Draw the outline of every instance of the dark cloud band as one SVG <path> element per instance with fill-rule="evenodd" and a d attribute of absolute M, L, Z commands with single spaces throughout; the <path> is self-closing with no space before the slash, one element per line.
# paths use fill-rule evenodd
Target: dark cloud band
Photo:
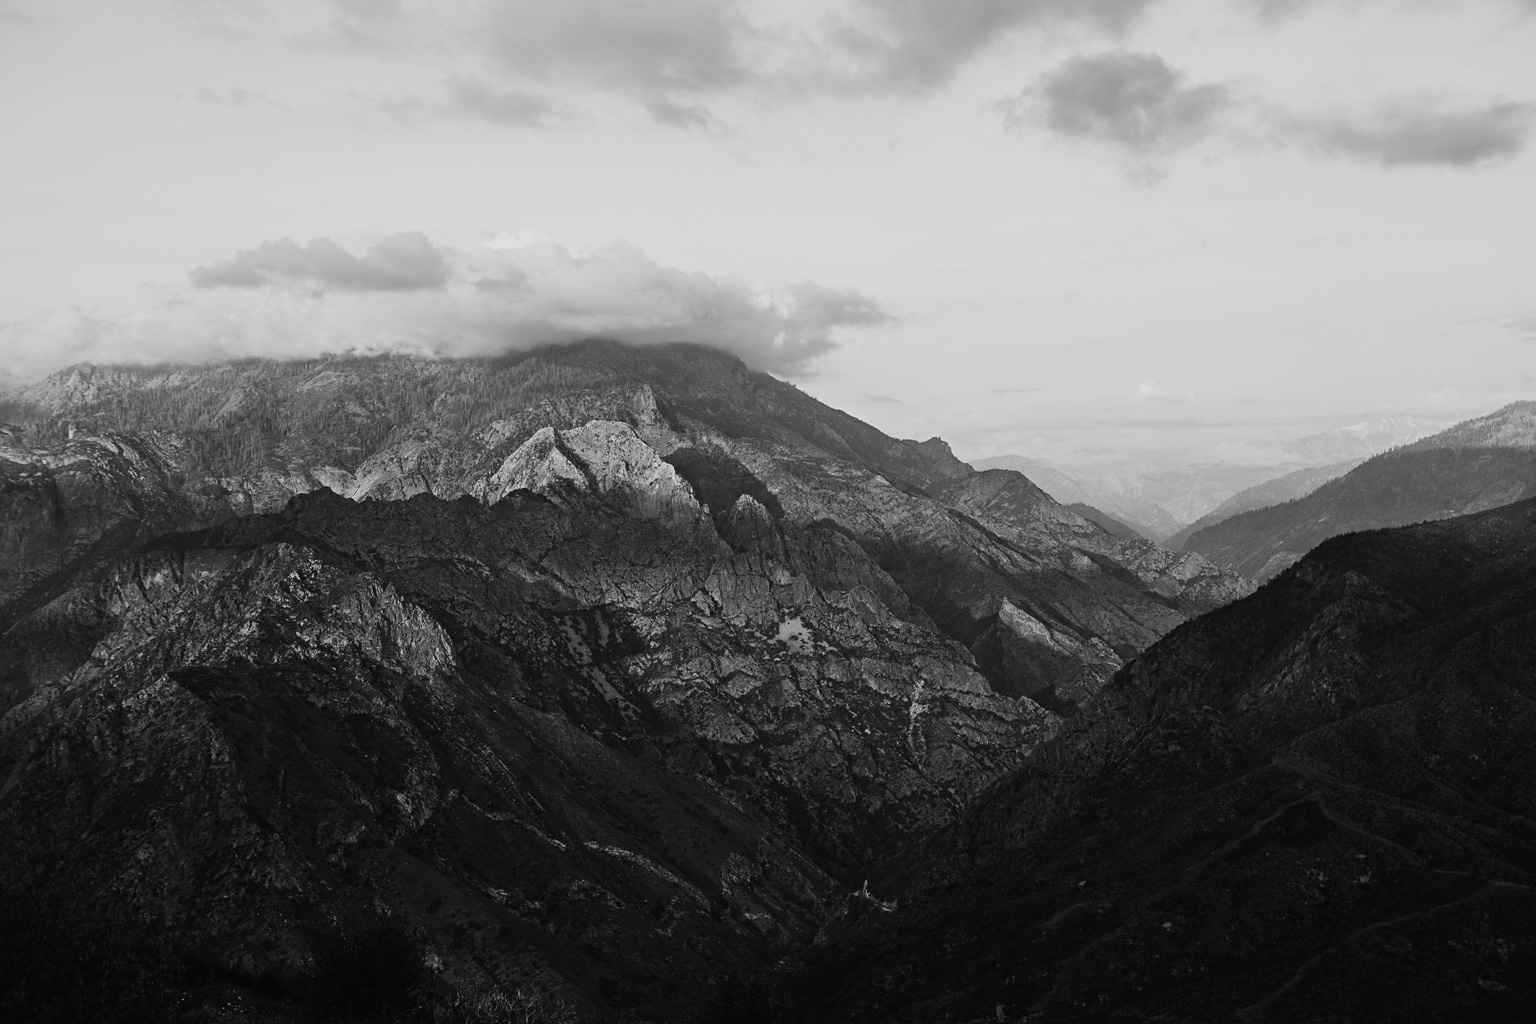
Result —
<path fill-rule="evenodd" d="M 1007 104 L 1006 116 L 1015 125 L 1027 120 L 1037 121 L 1058 135 L 1107 143 L 1135 153 L 1163 152 L 1192 144 L 1212 133 L 1233 99 L 1230 87 L 1218 84 L 1191 84 L 1186 76 L 1152 53 L 1111 52 L 1073 57 Z"/>
<path fill-rule="evenodd" d="M 1311 122 L 1293 121 L 1294 133 L 1325 153 L 1391 166 L 1406 165 L 1473 166 L 1518 156 L 1528 143 L 1536 126 L 1536 105 L 1500 101 L 1452 110 L 1432 101 L 1422 104 L 1397 103 L 1364 117 L 1330 117 Z"/>

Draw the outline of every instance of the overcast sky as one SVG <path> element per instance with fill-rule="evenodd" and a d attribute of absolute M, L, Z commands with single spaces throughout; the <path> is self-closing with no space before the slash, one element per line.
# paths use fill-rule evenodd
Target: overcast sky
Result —
<path fill-rule="evenodd" d="M 0 382 L 24 380 L 73 362 L 390 349 L 471 354 L 585 334 L 712 341 L 899 436 L 944 435 L 966 457 L 1012 452 L 1060 457 L 1079 448 L 1222 450 L 1236 440 L 1309 432 L 1375 412 L 1464 417 L 1536 391 L 1536 0 L 502 0 L 98 0 L 0 0 Z"/>

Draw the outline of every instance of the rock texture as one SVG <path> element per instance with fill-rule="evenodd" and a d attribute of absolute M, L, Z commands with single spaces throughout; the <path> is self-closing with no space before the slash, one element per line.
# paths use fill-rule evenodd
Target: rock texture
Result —
<path fill-rule="evenodd" d="M 102 901 L 124 903 L 250 970 L 279 969 L 302 953 L 328 914 L 380 902 L 405 917 L 451 978 L 486 984 L 546 984 L 592 1010 L 668 1004 L 715 976 L 809 942 L 832 908 L 891 844 L 943 825 L 982 787 L 1055 731 L 1055 717 L 1028 701 L 995 696 L 962 648 L 935 632 L 857 545 L 832 528 L 785 529 L 747 495 L 729 509 L 725 540 L 706 515 L 648 516 L 682 494 L 667 465 L 641 457 L 636 435 L 599 424 L 572 448 L 601 487 L 584 492 L 525 458 L 534 487 L 511 492 L 491 507 L 470 499 L 355 503 L 323 491 L 296 500 L 284 513 L 161 538 L 71 585 L 13 626 L 56 653 L 0 724 L 0 823 L 8 888 L 57 877 Z"/>
<path fill-rule="evenodd" d="M 67 428 L 152 428 L 176 440 L 183 495 L 195 496 L 209 516 L 277 510 L 293 495 L 323 487 L 351 498 L 397 500 L 424 493 L 450 499 L 468 494 L 493 502 L 519 489 L 538 490 L 560 503 L 564 492 L 601 493 L 612 506 L 641 516 L 690 517 L 706 510 L 718 525 L 740 495 L 749 494 L 775 518 L 794 525 L 833 524 L 875 558 L 934 624 L 971 650 L 994 689 L 1010 695 L 1034 695 L 1068 714 L 1125 660 L 1189 615 L 1213 605 L 1209 595 L 1242 593 L 1243 582 L 1229 575 L 1202 593 L 1183 562 L 1149 555 L 1149 547 L 1101 544 L 1100 535 L 1035 491 L 1070 527 L 1016 530 L 1008 541 L 949 498 L 946 485 L 975 476 L 940 439 L 898 441 L 718 352 L 693 346 L 634 348 L 591 342 L 498 360 L 426 362 L 403 359 L 339 360 L 160 370 L 73 368 L 32 389 L 34 439 Z M 1006 601 L 1047 625 L 1059 641 L 1045 647 L 1019 638 L 998 615 Z M 1074 554 L 1068 538 L 1076 530 L 1084 539 Z"/>
<path fill-rule="evenodd" d="M 850 905 L 877 905 L 862 884 L 892 851 L 955 823 L 981 791 L 1021 764 L 1138 652 L 1186 619 L 1246 591 L 1245 581 L 1140 541 L 1117 538 L 1059 506 L 1016 472 L 973 473 L 941 440 L 898 441 L 720 353 L 688 346 L 635 349 L 595 342 L 507 359 L 433 363 L 391 358 L 150 370 L 73 369 L 33 389 L 31 418 L 6 432 L 0 623 L 0 883 L 8 894 L 46 893 L 39 919 L 135 921 L 225 984 L 259 1020 L 300 1013 L 326 952 L 382 912 L 404 961 L 429 966 L 431 991 L 555 992 L 589 1016 L 690 1014 L 769 962 L 806 951 Z M 0 940 L 20 934 L 0 913 Z"/>
<path fill-rule="evenodd" d="M 1536 674 L 1536 500 L 1469 517 L 1332 539 L 1254 595 L 1180 628 L 1135 660 L 1051 744 L 979 800 L 959 824 L 908 849 L 870 882 L 872 894 L 899 907 L 887 914 L 852 913 L 801 976 L 811 998 L 802 1015 L 832 1020 L 1243 1021 L 1524 1020 L 1536 1007 Z"/>

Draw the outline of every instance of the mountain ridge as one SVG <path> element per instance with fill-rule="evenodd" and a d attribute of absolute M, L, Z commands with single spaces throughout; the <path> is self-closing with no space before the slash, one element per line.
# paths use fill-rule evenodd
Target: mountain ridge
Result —
<path fill-rule="evenodd" d="M 733 503 L 744 487 L 769 509 L 804 524 L 829 518 L 861 543 L 947 633 L 969 644 L 986 642 L 1007 601 L 1089 651 L 1096 636 L 1121 653 L 1063 665 L 1060 672 L 1100 684 L 1125 656 L 1220 597 L 1188 591 L 1193 580 L 1158 582 L 1070 557 L 1071 544 L 1096 540 L 1102 531 L 1068 513 L 1016 551 L 945 509 L 929 492 L 974 472 L 939 439 L 899 441 L 723 354 L 691 345 L 637 348 L 592 341 L 495 360 L 425 361 L 397 357 L 244 363 L 195 368 L 71 369 L 31 388 L 30 444 L 56 447 L 99 427 L 130 428 L 175 441 L 182 483 L 176 493 L 207 517 L 277 511 L 293 496 L 322 486 L 352 498 L 401 499 L 415 494 L 496 496 L 496 480 L 522 445 L 544 430 L 549 444 L 596 421 L 625 424 L 693 487 Z M 1015 658 L 987 658 L 999 691 L 1020 694 L 1053 685 Z M 941 583 L 958 575 L 969 580 L 970 596 L 957 602 Z M 1151 564 L 1141 553 L 1105 550 L 1094 557 Z M 1233 576 L 1216 589 L 1229 597 L 1247 585 Z"/>
<path fill-rule="evenodd" d="M 1358 530 L 1387 527 L 1486 510 L 1536 494 L 1536 436 L 1530 428 L 1534 403 L 1516 403 L 1417 442 L 1378 455 L 1296 500 L 1245 512 L 1190 533 L 1182 550 L 1198 551 L 1216 563 L 1262 582 L 1331 535 Z"/>

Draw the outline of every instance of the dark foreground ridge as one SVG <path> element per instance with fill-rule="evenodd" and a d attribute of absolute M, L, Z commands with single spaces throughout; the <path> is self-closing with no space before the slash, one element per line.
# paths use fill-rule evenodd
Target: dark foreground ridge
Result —
<path fill-rule="evenodd" d="M 1333 539 L 1251 597 L 1180 628 L 1124 669 L 1087 713 L 971 807 L 961 821 L 892 859 L 871 886 L 900 909 L 844 923 L 807 969 L 804 981 L 824 1019 L 841 1021 L 1020 1020 L 1038 1021 L 1526 1021 L 1536 1016 L 1536 570 L 1536 500 L 1467 517 Z"/>

